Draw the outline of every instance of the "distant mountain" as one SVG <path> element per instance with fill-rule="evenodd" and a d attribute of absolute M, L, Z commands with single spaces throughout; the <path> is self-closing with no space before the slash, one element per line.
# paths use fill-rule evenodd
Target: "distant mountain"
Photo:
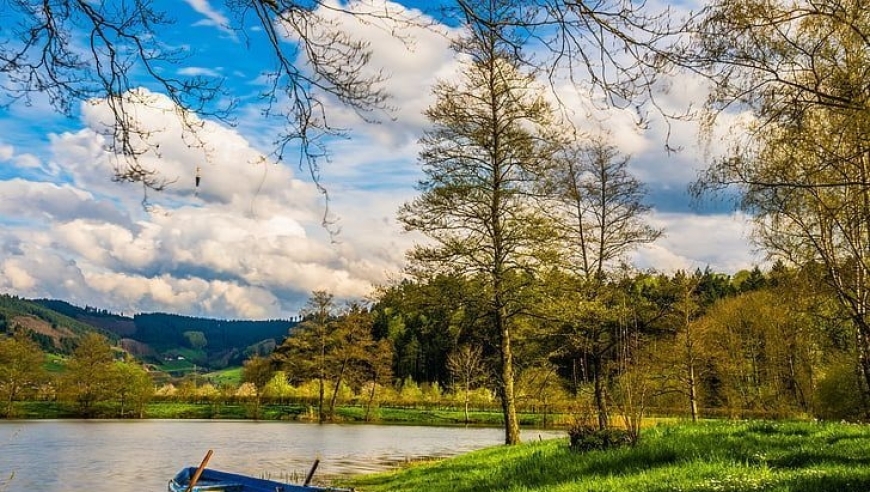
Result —
<path fill-rule="evenodd" d="M 122 316 L 94 307 L 79 307 L 62 300 L 44 299 L 30 300 L 0 293 L 0 334 L 24 328 L 45 352 L 69 355 L 85 333 L 96 331 L 139 358 L 156 362 L 174 358 L 184 358 L 204 368 L 218 368 L 239 364 L 252 353 L 266 354 L 280 344 L 298 322 L 286 320 L 249 321 L 210 319 L 162 313 L 137 314 L 133 317 Z"/>
<path fill-rule="evenodd" d="M 244 349 L 268 339 L 272 339 L 280 343 L 296 323 L 286 320 L 249 321 L 209 319 L 161 313 L 152 313 L 148 314 L 138 314 L 133 318 L 137 332 L 129 337 L 159 349 L 191 345 L 190 341 L 184 333 L 191 332 L 200 332 L 204 335 L 208 351 L 222 351 L 230 349 Z"/>
<path fill-rule="evenodd" d="M 42 350 L 52 353 L 68 354 L 77 346 L 77 342 L 84 334 L 95 331 L 114 341 L 118 340 L 119 336 L 112 332 L 88 323 L 46 306 L 38 302 L 4 294 L 0 294 L 0 334 L 19 328 L 27 330 L 32 338 L 41 346 Z"/>

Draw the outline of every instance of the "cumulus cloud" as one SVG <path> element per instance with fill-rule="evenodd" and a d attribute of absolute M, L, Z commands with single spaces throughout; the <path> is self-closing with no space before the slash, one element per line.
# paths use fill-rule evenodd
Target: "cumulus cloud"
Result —
<path fill-rule="evenodd" d="M 380 148 L 399 148 L 417 140 L 428 125 L 422 111 L 434 102 L 430 89 L 438 79 L 455 77 L 458 65 L 450 45 L 450 38 L 456 34 L 456 30 L 436 23 L 432 18 L 415 9 L 387 0 L 348 2 L 346 11 L 327 2 L 316 10 L 316 14 L 330 22 L 335 30 L 366 41 L 371 54 L 370 62 L 363 70 L 364 76 L 384 75 L 387 79 L 384 85 L 390 96 L 388 114 L 379 115 L 379 125 L 362 125 L 358 114 L 331 98 L 327 98 L 330 125 L 341 128 L 354 128 L 354 135 L 361 135 Z M 390 12 L 393 20 L 383 18 L 384 12 Z"/>
<path fill-rule="evenodd" d="M 651 219 L 652 225 L 666 228 L 666 235 L 655 243 L 639 249 L 634 256 L 635 264 L 642 268 L 650 268 L 665 272 L 709 267 L 716 272 L 732 273 L 765 263 L 765 258 L 747 246 L 750 232 L 748 217 L 741 213 L 703 215 L 684 213 L 654 213 Z"/>
<path fill-rule="evenodd" d="M 105 122 L 112 120 L 108 107 L 99 101 L 81 106 L 81 128 L 47 137 L 47 154 L 37 158 L 9 145 L 0 145 L 0 160 L 30 171 L 0 182 L 0 290 L 28 297 L 53 297 L 123 312 L 159 311 L 230 318 L 263 318 L 294 315 L 314 289 L 326 289 L 341 297 L 360 297 L 401 270 L 405 251 L 421 237 L 401 233 L 394 214 L 401 204 L 417 195 L 414 187 L 421 175 L 417 161 L 417 139 L 428 126 L 422 112 L 433 102 L 430 89 L 437 78 L 454 79 L 458 65 L 448 45 L 451 29 L 431 30 L 404 27 L 410 46 L 390 35 L 391 27 L 360 23 L 356 18 L 329 11 L 341 28 L 371 41 L 373 70 L 384 68 L 397 112 L 378 125 L 362 124 L 356 114 L 336 104 L 326 108 L 334 126 L 353 128 L 353 140 L 330 142 L 331 161 L 323 163 L 321 178 L 331 194 L 330 211 L 341 234 L 332 236 L 320 225 L 325 204 L 316 187 L 293 174 L 298 168 L 268 161 L 261 149 L 267 144 L 262 119 L 253 109 L 237 129 L 191 115 L 183 115 L 197 131 L 195 136 L 180 122 L 178 111 L 165 96 L 140 89 L 130 95 L 137 124 L 148 133 L 139 162 L 171 183 L 165 192 L 148 194 L 151 209 L 142 208 L 143 191 L 139 186 L 112 182 L 109 178 L 124 161 L 107 152 Z M 670 128 L 672 141 L 686 150 L 671 156 L 663 148 L 668 128 L 656 120 L 648 131 L 638 129 L 630 112 L 594 112 L 579 92 L 566 86 L 562 99 L 588 129 L 608 128 L 622 152 L 633 155 L 632 170 L 655 191 L 653 225 L 666 228 L 666 237 L 634 255 L 638 266 L 663 270 L 711 266 L 716 271 L 734 272 L 759 261 L 747 248 L 745 218 L 738 214 L 697 215 L 687 209 L 683 190 L 704 160 L 694 125 L 677 122 Z M 703 81 L 684 78 L 679 89 L 664 93 L 661 104 L 675 109 L 706 93 Z M 215 25 L 225 25 L 225 19 L 204 0 L 187 1 Z M 397 9 L 398 4 L 377 0 L 379 5 Z M 680 204 L 663 207 L 669 199 Z"/>
<path fill-rule="evenodd" d="M 100 125 L 109 118 L 104 104 L 88 104 L 82 111 L 83 130 L 51 136 L 51 161 L 69 181 L 61 185 L 18 178 L 1 182 L 0 215 L 17 218 L 0 235 L 5 260 L 0 264 L 0 289 L 23 295 L 58 297 L 125 312 L 155 310 L 227 317 L 273 317 L 294 314 L 313 290 L 327 289 L 339 297 L 361 297 L 399 266 L 392 255 L 386 255 L 360 230 L 344 235 L 337 244 L 320 225 L 323 205 L 315 186 L 295 178 L 289 168 L 270 162 L 234 130 L 209 121 L 198 121 L 197 139 L 192 141 L 165 97 L 140 90 L 135 108 L 138 124 L 149 132 L 149 151 L 141 156 L 141 163 L 174 181 L 165 192 L 152 195 L 150 213 L 141 208 L 142 190 L 136 186 L 111 183 L 107 178 L 119 161 L 107 152 Z M 380 230 L 376 235 L 388 239 L 396 230 Z M 197 190 L 194 177 L 198 166 L 202 179 Z"/>

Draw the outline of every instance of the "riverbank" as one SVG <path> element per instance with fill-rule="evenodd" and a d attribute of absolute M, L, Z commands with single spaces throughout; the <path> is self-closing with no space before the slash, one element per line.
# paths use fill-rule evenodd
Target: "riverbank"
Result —
<path fill-rule="evenodd" d="M 315 422 L 319 419 L 316 406 L 300 404 L 273 404 L 256 406 L 250 403 L 236 404 L 165 402 L 151 402 L 144 406 L 141 419 L 194 419 L 292 421 Z M 336 407 L 332 422 L 347 423 L 374 423 L 387 424 L 499 426 L 503 425 L 502 413 L 495 411 L 475 411 L 469 412 L 467 421 L 463 410 L 454 408 L 409 408 L 381 407 L 369 409 L 356 406 Z M 14 414 L 17 419 L 51 419 L 82 418 L 72 407 L 58 402 L 16 402 Z M 517 415 L 521 426 L 535 428 L 565 428 L 572 422 L 573 416 L 568 414 L 522 412 Z M 96 406 L 93 418 L 118 418 L 114 407 L 110 411 L 102 412 Z"/>
<path fill-rule="evenodd" d="M 861 425 L 752 421 L 658 426 L 646 430 L 637 447 L 579 453 L 568 450 L 567 438 L 531 442 L 517 446 L 497 446 L 437 462 L 415 464 L 397 471 L 351 478 L 340 483 L 365 492 L 393 491 L 466 492 L 495 490 L 521 492 L 671 492 L 675 491 L 710 492 L 776 491 L 780 492 L 866 492 L 870 487 L 870 428 Z"/>

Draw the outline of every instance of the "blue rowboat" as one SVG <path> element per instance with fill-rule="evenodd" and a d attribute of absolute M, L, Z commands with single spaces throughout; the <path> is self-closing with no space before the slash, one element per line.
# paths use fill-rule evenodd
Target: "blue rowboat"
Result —
<path fill-rule="evenodd" d="M 204 468 L 190 492 L 352 492 L 352 489 L 314 486 L 293 485 L 280 482 Z M 187 467 L 178 472 L 168 483 L 168 492 L 187 492 L 192 478 L 197 473 L 198 467 Z"/>

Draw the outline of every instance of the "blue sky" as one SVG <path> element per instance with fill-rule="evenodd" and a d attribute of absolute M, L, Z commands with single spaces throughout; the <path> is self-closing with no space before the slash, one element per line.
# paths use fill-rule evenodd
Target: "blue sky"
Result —
<path fill-rule="evenodd" d="M 334 239 L 319 225 L 324 203 L 305 172 L 293 164 L 269 162 L 274 126 L 260 116 L 261 72 L 271 63 L 255 37 L 247 41 L 225 26 L 228 14 L 217 0 L 156 1 L 155 6 L 169 8 L 177 22 L 160 35 L 166 43 L 190 50 L 182 64 L 163 68 L 181 74 L 205 74 L 225 77 L 228 89 L 241 97 L 234 127 L 203 117 L 208 152 L 185 145 L 178 124 L 166 116 L 173 106 L 152 85 L 141 90 L 161 110 L 143 107 L 137 114 L 142 125 L 154 131 L 162 153 L 145 161 L 175 182 L 163 193 L 148 195 L 155 208 L 148 213 L 141 207 L 142 187 L 111 182 L 112 160 L 96 131 L 109 114 L 100 101 L 80 106 L 70 118 L 56 113 L 44 98 L 0 110 L 0 292 L 29 297 L 50 297 L 125 313 L 156 311 L 215 317 L 257 319 L 295 315 L 313 290 L 326 289 L 345 299 L 369 295 L 373 287 L 400 277 L 406 249 L 418 238 L 401 233 L 395 219 L 396 208 L 416 194 L 415 185 L 420 176 L 416 142 L 428 124 L 421 113 L 432 101 L 428 88 L 436 79 L 455 77 L 456 63 L 443 35 L 421 29 L 407 32 L 417 42 L 411 49 L 375 27 L 339 18 L 348 31 L 371 40 L 373 65 L 392 75 L 387 87 L 397 111 L 377 125 L 367 124 L 341 106 L 328 107 L 334 122 L 351 130 L 351 139 L 330 142 L 331 161 L 322 165 L 321 179 L 332 195 L 331 211 L 342 233 Z M 706 147 L 700 144 L 696 124 L 679 122 L 672 127 L 673 141 L 685 149 L 676 155 L 664 152 L 665 127 L 660 120 L 641 132 L 624 111 L 596 112 L 597 127 L 609 130 L 616 145 L 632 158 L 632 171 L 650 187 L 651 222 L 665 229 L 665 237 L 632 257 L 637 266 L 665 271 L 706 266 L 730 274 L 759 262 L 745 239 L 749 229 L 742 216 L 719 204 L 700 211 L 690 207 L 685 188 L 721 142 Z M 673 110 L 700 103 L 705 95 L 704 82 L 686 75 L 672 79 L 672 91 L 661 95 L 660 104 Z M 588 105 L 579 92 L 567 89 L 562 98 L 580 115 Z M 197 195 L 193 185 L 196 166 L 201 168 L 202 184 Z"/>

